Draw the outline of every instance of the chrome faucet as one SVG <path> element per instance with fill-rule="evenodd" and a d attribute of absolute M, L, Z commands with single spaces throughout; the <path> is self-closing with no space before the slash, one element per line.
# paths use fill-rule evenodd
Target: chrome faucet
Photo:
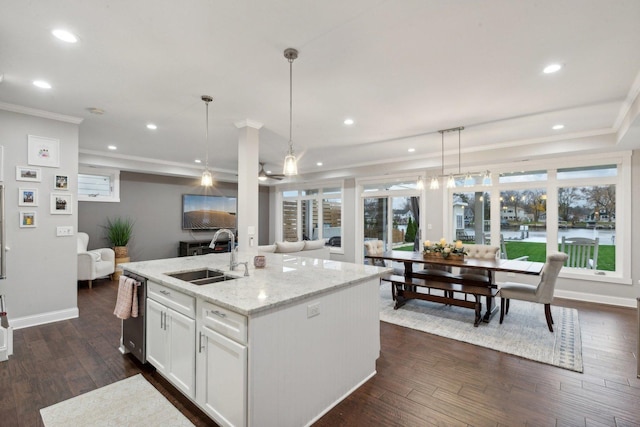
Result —
<path fill-rule="evenodd" d="M 215 244 L 221 234 L 226 233 L 229 237 L 231 243 L 230 260 L 230 270 L 234 272 L 236 265 L 237 267 L 240 263 L 237 262 L 237 251 L 234 233 L 228 229 L 224 228 L 216 231 L 211 242 L 209 246 L 211 249 L 215 249 Z M 245 264 L 245 273 L 247 273 L 246 268 Z"/>

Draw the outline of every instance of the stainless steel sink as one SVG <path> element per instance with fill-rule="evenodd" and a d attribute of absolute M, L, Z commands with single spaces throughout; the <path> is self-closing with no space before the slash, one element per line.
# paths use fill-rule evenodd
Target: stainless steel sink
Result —
<path fill-rule="evenodd" d="M 237 279 L 237 278 L 226 274 L 220 270 L 210 269 L 209 268 L 183 272 L 165 273 L 169 276 L 197 285 L 202 285 Z"/>

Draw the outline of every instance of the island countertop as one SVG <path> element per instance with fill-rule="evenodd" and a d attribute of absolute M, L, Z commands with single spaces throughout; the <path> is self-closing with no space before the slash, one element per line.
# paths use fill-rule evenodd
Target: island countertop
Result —
<path fill-rule="evenodd" d="M 219 305 L 241 314 L 250 315 L 291 303 L 336 289 L 376 277 L 391 271 L 389 268 L 304 257 L 293 255 L 266 253 L 266 268 L 256 269 L 253 265 L 253 257 L 257 254 L 252 252 L 238 252 L 238 258 L 240 262 L 248 261 L 249 277 L 244 277 L 244 265 L 240 265 L 233 271 L 229 270 L 229 253 L 172 258 L 120 264 L 123 269 L 168 287 Z M 196 285 L 167 275 L 166 273 L 186 272 L 202 268 L 210 268 L 220 270 L 239 279 L 225 281 L 204 285 Z"/>

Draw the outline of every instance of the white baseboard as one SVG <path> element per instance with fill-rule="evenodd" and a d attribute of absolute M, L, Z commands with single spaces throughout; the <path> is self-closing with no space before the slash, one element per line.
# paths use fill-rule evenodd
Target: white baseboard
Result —
<path fill-rule="evenodd" d="M 554 297 L 589 302 L 610 305 L 635 308 L 637 306 L 637 302 L 635 298 L 626 298 L 609 296 L 598 294 L 592 294 L 580 292 L 561 290 L 556 289 L 554 293 Z"/>
<path fill-rule="evenodd" d="M 75 318 L 79 317 L 79 311 L 77 307 L 68 309 L 55 311 L 28 316 L 9 319 L 10 324 L 14 330 L 40 325 Z"/>

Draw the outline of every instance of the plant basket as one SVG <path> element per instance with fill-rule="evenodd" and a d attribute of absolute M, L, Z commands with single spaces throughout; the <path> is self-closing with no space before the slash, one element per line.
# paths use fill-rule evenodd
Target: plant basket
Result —
<path fill-rule="evenodd" d="M 125 246 L 115 246 L 114 249 L 115 254 L 115 258 L 124 258 L 128 257 L 128 248 Z"/>

